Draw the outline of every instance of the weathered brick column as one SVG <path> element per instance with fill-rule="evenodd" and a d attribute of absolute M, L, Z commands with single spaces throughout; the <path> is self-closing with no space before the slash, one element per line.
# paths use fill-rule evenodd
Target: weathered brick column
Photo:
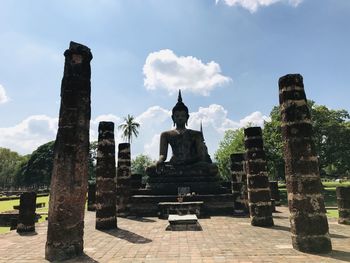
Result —
<path fill-rule="evenodd" d="M 90 111 L 90 94 L 91 90 L 90 81 L 91 72 L 90 63 L 92 56 L 89 48 L 71 41 L 69 49 L 65 51 L 65 61 L 64 74 L 61 87 L 61 103 L 59 117 L 58 129 L 54 151 L 54 160 L 51 183 L 48 223 L 48 227 L 45 257 L 49 261 L 69 259 L 83 253 L 83 237 L 85 204 L 87 191 L 88 177 L 89 141 Z"/>
<path fill-rule="evenodd" d="M 88 186 L 88 193 L 87 210 L 90 211 L 96 211 L 96 183 L 89 183 Z"/>
<path fill-rule="evenodd" d="M 20 195 L 19 215 L 18 218 L 17 227 L 17 231 L 18 233 L 29 232 L 34 232 L 35 230 L 35 219 L 36 213 L 35 215 L 36 207 L 36 193 L 34 192 L 25 192 Z"/>
<path fill-rule="evenodd" d="M 330 237 L 328 231 L 328 224 L 319 172 L 318 159 L 315 152 L 314 144 L 312 139 L 313 133 L 310 115 L 304 90 L 303 79 L 301 75 L 297 74 L 283 76 L 279 80 L 279 93 L 280 109 L 282 120 L 282 136 L 284 147 L 285 173 L 286 178 L 291 227 L 293 248 L 305 252 L 328 252 L 332 249 Z"/>
<path fill-rule="evenodd" d="M 251 223 L 254 226 L 273 226 L 272 210 L 271 205 L 271 197 L 267 172 L 267 167 L 265 153 L 263 147 L 262 131 L 260 127 L 249 127 L 244 130 L 245 137 L 246 159 L 247 178 L 248 194 L 249 207 L 250 211 Z"/>
<path fill-rule="evenodd" d="M 131 170 L 130 147 L 130 143 L 121 143 L 118 147 L 118 157 L 117 180 L 117 216 L 127 216 L 129 212 L 129 208 L 131 195 Z"/>
<path fill-rule="evenodd" d="M 96 173 L 96 229 L 104 229 L 104 230 L 117 228 L 116 207 L 116 172 L 115 155 L 114 122 L 100 122 L 98 130 L 99 131 L 97 156 Z"/>
<path fill-rule="evenodd" d="M 280 196 L 278 186 L 278 182 L 276 181 L 270 181 L 269 184 L 270 189 L 271 193 L 271 199 L 274 199 L 276 205 L 280 205 Z"/>
<path fill-rule="evenodd" d="M 337 200 L 339 215 L 338 222 L 339 224 L 343 224 L 350 225 L 350 186 L 337 186 L 336 189 Z"/>
<path fill-rule="evenodd" d="M 244 212 L 248 212 L 246 204 L 247 202 L 245 195 L 243 191 L 246 189 L 247 185 L 247 179 L 245 171 L 244 162 L 245 164 L 245 154 L 243 153 L 235 153 L 230 155 L 230 159 L 231 165 L 230 164 L 231 175 L 231 179 L 232 193 L 234 194 L 235 198 L 235 212 L 237 213 L 240 211 Z"/>

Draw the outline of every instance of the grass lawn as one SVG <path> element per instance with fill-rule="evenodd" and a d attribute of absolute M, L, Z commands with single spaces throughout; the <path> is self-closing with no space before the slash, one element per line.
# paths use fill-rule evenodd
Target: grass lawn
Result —
<path fill-rule="evenodd" d="M 19 205 L 19 199 L 14 199 L 16 200 L 0 201 L 0 213 L 2 212 L 9 211 L 13 210 L 13 206 L 15 205 Z M 41 208 L 37 208 L 36 211 L 38 213 L 46 213 L 48 212 L 48 208 L 49 196 L 41 196 L 36 198 L 36 203 L 45 203 L 45 207 Z M 5 233 L 10 231 L 10 227 L 0 227 L 0 234 Z M 44 222 L 47 216 L 45 215 L 41 217 L 38 222 Z"/>
<path fill-rule="evenodd" d="M 350 181 L 346 181 L 348 182 L 341 182 L 343 183 L 335 182 L 323 182 L 324 190 L 323 192 L 324 196 L 325 204 L 327 211 L 327 216 L 329 217 L 338 218 L 337 202 L 336 197 L 336 187 L 339 186 L 350 186 Z M 287 193 L 286 189 L 285 184 L 280 184 L 279 187 L 281 202 L 282 205 L 287 205 Z"/>

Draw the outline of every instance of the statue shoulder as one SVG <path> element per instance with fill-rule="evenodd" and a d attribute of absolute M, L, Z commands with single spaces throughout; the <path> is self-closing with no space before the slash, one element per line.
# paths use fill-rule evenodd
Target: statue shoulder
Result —
<path fill-rule="evenodd" d="M 174 131 L 175 130 L 170 130 L 162 132 L 160 136 L 163 137 L 167 137 L 172 136 L 176 134 Z"/>
<path fill-rule="evenodd" d="M 202 138 L 202 133 L 200 131 L 188 129 L 188 131 L 191 135 L 192 136 Z"/>

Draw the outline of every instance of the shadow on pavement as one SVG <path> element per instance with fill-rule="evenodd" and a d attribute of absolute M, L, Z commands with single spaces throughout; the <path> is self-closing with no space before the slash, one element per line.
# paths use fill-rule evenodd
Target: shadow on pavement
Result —
<path fill-rule="evenodd" d="M 126 219 L 135 221 L 142 222 L 151 223 L 156 222 L 156 220 L 142 217 L 127 217 Z"/>
<path fill-rule="evenodd" d="M 38 234 L 38 233 L 34 231 L 35 232 L 18 232 L 17 231 L 18 235 L 23 236 L 34 236 Z"/>
<path fill-rule="evenodd" d="M 290 232 L 290 227 L 283 226 L 279 225 L 275 225 L 270 228 L 273 229 L 284 231 Z"/>
<path fill-rule="evenodd" d="M 80 262 L 89 263 L 99 263 L 99 261 L 95 260 L 84 253 L 82 255 L 73 259 L 67 260 L 63 262 L 68 263 L 76 263 Z M 56 262 L 55 260 L 54 262 Z"/>
<path fill-rule="evenodd" d="M 333 238 L 342 238 L 340 239 L 345 238 L 350 238 L 349 236 L 340 235 L 338 234 L 334 234 L 330 233 L 330 237 Z"/>
<path fill-rule="evenodd" d="M 143 244 L 152 242 L 152 240 L 139 235 L 135 233 L 131 232 L 127 230 L 122 229 L 118 228 L 120 229 L 106 230 L 99 230 L 101 231 L 108 234 L 118 238 L 123 239 L 131 243 L 138 244 Z"/>
<path fill-rule="evenodd" d="M 317 254 L 322 257 L 335 259 L 345 261 L 350 261 L 350 252 L 346 251 L 335 250 L 331 250 L 333 251 L 328 254 Z"/>

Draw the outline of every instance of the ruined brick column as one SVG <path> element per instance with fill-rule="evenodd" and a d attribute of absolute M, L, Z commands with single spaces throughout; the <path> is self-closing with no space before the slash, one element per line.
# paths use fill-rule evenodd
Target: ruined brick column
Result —
<path fill-rule="evenodd" d="M 131 170 L 130 147 L 130 143 L 121 143 L 118 147 L 118 157 L 117 180 L 117 216 L 127 216 L 129 212 L 129 208 L 131 195 Z"/>
<path fill-rule="evenodd" d="M 328 224 L 319 172 L 318 159 L 315 152 L 314 144 L 312 139 L 313 133 L 311 120 L 304 88 L 302 75 L 297 74 L 283 76 L 279 80 L 279 94 L 280 108 L 282 123 L 282 136 L 284 147 L 285 173 L 286 179 L 290 217 L 293 247 L 298 250 L 305 252 L 328 252 L 332 249 L 330 237 L 328 231 Z"/>
<path fill-rule="evenodd" d="M 276 181 L 270 181 L 269 184 L 270 189 L 271 193 L 271 199 L 274 199 L 276 205 L 280 205 L 280 198 L 278 186 L 278 182 Z"/>
<path fill-rule="evenodd" d="M 243 191 L 246 189 L 247 183 L 245 169 L 244 165 L 245 161 L 245 154 L 243 153 L 235 153 L 230 155 L 231 167 L 230 165 L 231 174 L 231 178 L 232 194 L 234 195 L 235 199 L 235 212 L 238 213 L 241 211 L 242 213 L 247 212 L 246 206 L 245 204 L 247 200 L 243 200 L 245 199 Z"/>
<path fill-rule="evenodd" d="M 114 123 L 112 122 L 100 122 L 98 130 L 99 131 L 97 156 L 96 173 L 96 229 L 104 230 L 117 228 L 116 209 L 116 173 L 115 154 Z"/>
<path fill-rule="evenodd" d="M 18 233 L 29 232 L 34 232 L 35 230 L 35 219 L 36 213 L 35 215 L 36 205 L 36 193 L 34 192 L 25 192 L 20 195 L 19 215 L 18 218 L 17 227 L 17 231 Z"/>
<path fill-rule="evenodd" d="M 350 187 L 348 186 L 337 186 L 336 189 L 337 200 L 339 215 L 338 222 L 339 224 L 343 224 L 350 225 Z"/>
<path fill-rule="evenodd" d="M 48 228 L 45 255 L 46 259 L 51 261 L 68 259 L 79 255 L 83 253 L 83 239 L 84 217 L 88 178 L 89 138 L 90 114 L 90 94 L 91 90 L 90 81 L 91 72 L 90 63 L 92 56 L 89 48 L 77 43 L 71 42 L 69 49 L 65 51 L 65 61 L 64 74 L 61 86 L 61 103 L 59 117 L 58 129 L 54 151 L 54 160 L 51 183 L 48 223 Z"/>
<path fill-rule="evenodd" d="M 265 153 L 263 146 L 262 131 L 260 127 L 249 127 L 244 130 L 245 137 L 246 159 L 247 178 L 248 194 L 249 207 L 251 220 L 251 224 L 254 226 L 273 226 L 272 210 L 271 205 L 271 197 L 267 172 L 267 167 Z"/>
<path fill-rule="evenodd" d="M 96 211 L 96 183 L 91 183 L 89 184 L 88 185 L 88 193 L 87 210 L 90 211 Z"/>

